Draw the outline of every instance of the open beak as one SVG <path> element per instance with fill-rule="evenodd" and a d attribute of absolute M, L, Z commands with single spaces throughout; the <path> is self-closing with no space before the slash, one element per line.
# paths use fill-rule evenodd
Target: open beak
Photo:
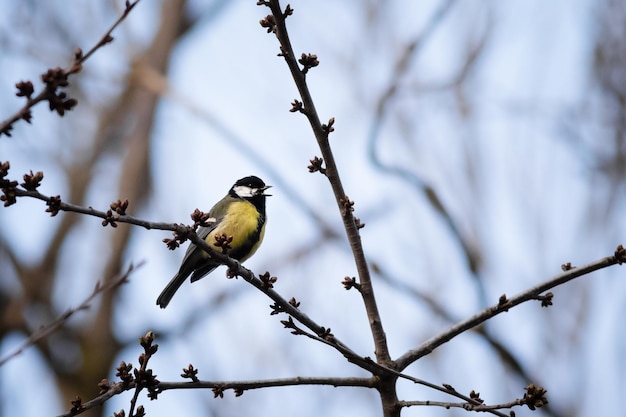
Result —
<path fill-rule="evenodd" d="M 262 192 L 259 194 L 266 196 L 273 196 L 270 194 L 263 193 L 268 189 L 273 187 L 271 185 L 267 185 L 259 190 Z"/>

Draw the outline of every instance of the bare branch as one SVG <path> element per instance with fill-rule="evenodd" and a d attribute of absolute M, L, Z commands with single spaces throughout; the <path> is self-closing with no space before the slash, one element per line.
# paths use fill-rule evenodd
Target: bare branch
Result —
<path fill-rule="evenodd" d="M 548 402 L 544 395 L 548 392 L 542 387 L 538 387 L 531 383 L 525 388 L 525 392 L 522 398 L 516 399 L 507 403 L 488 405 L 480 398 L 480 394 L 472 390 L 470 394 L 471 398 L 480 404 L 470 403 L 456 403 L 433 401 L 400 401 L 399 403 L 402 407 L 421 406 L 436 406 L 443 407 L 447 409 L 452 408 L 461 408 L 468 411 L 481 412 L 490 412 L 497 415 L 504 416 L 496 410 L 511 409 L 516 406 L 521 406 L 525 405 L 531 410 L 545 406 Z M 512 410 L 509 416 L 515 416 Z M 455 390 L 450 386 L 448 386 L 450 390 Z"/>
<path fill-rule="evenodd" d="M 93 216 L 103 219 L 106 224 L 124 223 L 133 224 L 149 230 L 153 229 L 162 230 L 180 231 L 182 228 L 180 225 L 161 222 L 153 222 L 144 220 L 128 215 L 113 214 L 113 211 L 107 212 L 97 210 L 91 207 L 85 207 L 63 202 L 59 196 L 54 197 L 45 195 L 37 191 L 27 191 L 16 188 L 13 190 L 16 197 L 30 197 L 44 201 L 53 208 L 46 210 L 55 215 L 58 211 L 73 212 Z"/>
<path fill-rule="evenodd" d="M 80 411 L 73 409 L 66 413 L 60 415 L 57 417 L 71 417 L 81 413 L 85 411 L 102 405 L 111 398 L 121 393 L 131 389 L 135 388 L 135 384 L 133 381 L 130 385 L 123 382 L 111 384 L 107 384 L 107 389 L 103 393 L 91 400 L 80 404 Z"/>
<path fill-rule="evenodd" d="M 238 396 L 242 395 L 244 391 L 249 390 L 276 387 L 311 385 L 341 387 L 359 387 L 372 388 L 376 386 L 376 378 L 344 377 L 328 377 L 324 378 L 312 377 L 295 377 L 289 378 L 260 380 L 238 381 L 203 381 L 201 380 L 189 382 L 159 382 L 155 391 L 157 395 L 168 390 L 191 389 L 212 389 L 216 396 L 223 396 L 223 392 L 228 389 L 232 389 Z M 128 383 L 122 381 L 117 383 L 102 383 L 107 388 L 100 395 L 87 402 L 81 403 L 81 407 L 79 412 L 73 411 L 68 412 L 57 417 L 70 417 L 83 412 L 94 407 L 101 406 L 111 398 L 123 392 L 138 388 L 135 381 Z"/>
<path fill-rule="evenodd" d="M 132 2 L 126 0 L 125 10 L 117 20 L 89 51 L 85 55 L 79 47 L 74 53 L 74 59 L 71 65 L 64 69 L 59 68 L 49 69 L 46 73 L 42 75 L 42 81 L 46 84 L 44 89 L 37 95 L 33 98 L 34 88 L 31 81 L 22 81 L 16 84 L 17 92 L 17 97 L 25 97 L 27 101 L 23 107 L 7 119 L 0 123 L 0 136 L 4 135 L 11 136 L 11 132 L 14 123 L 20 120 L 24 120 L 29 123 L 32 118 L 31 109 L 37 104 L 43 101 L 48 101 L 50 105 L 50 110 L 54 110 L 62 117 L 66 110 L 71 110 L 77 103 L 75 99 L 68 98 L 64 92 L 57 92 L 57 88 L 69 86 L 68 80 L 69 76 L 80 72 L 84 63 L 90 57 L 100 48 L 113 41 L 112 33 L 125 19 L 140 0 L 136 0 Z"/>
<path fill-rule="evenodd" d="M 239 381 L 204 381 L 200 380 L 196 382 L 160 382 L 158 386 L 158 392 L 174 389 L 206 388 L 227 390 L 230 389 L 241 392 L 247 390 L 274 387 L 281 387 L 305 385 L 323 385 L 337 387 L 358 387 L 375 388 L 377 379 L 373 378 L 345 377 L 295 377 L 291 378 L 286 378 L 259 380 Z"/>
<path fill-rule="evenodd" d="M 41 326 L 38 330 L 31 334 L 27 340 L 18 348 L 14 352 L 9 354 L 0 360 L 0 367 L 15 357 L 21 354 L 24 350 L 50 335 L 57 330 L 71 318 L 76 313 L 88 309 L 92 300 L 102 292 L 112 290 L 128 282 L 129 275 L 137 268 L 144 266 L 142 261 L 136 267 L 131 264 L 125 272 L 116 278 L 109 280 L 102 284 L 98 281 L 91 295 L 75 308 L 70 308 L 54 321 L 44 326 Z"/>
<path fill-rule="evenodd" d="M 495 405 L 487 405 L 473 406 L 466 403 L 458 403 L 435 401 L 426 400 L 424 401 L 400 401 L 399 405 L 403 407 L 422 406 L 431 406 L 442 407 L 447 409 L 454 408 L 460 408 L 469 411 L 484 412 L 489 411 L 493 411 L 512 408 L 512 407 L 521 405 L 518 400 L 507 403 Z M 493 413 L 500 416 L 510 416 L 509 414 Z"/>
<path fill-rule="evenodd" d="M 487 308 L 467 319 L 458 323 L 442 333 L 425 342 L 419 347 L 413 350 L 408 351 L 396 360 L 399 370 L 403 369 L 420 358 L 429 354 L 438 347 L 464 332 L 501 313 L 506 312 L 511 308 L 530 300 L 540 300 L 544 304 L 545 298 L 541 294 L 548 290 L 565 283 L 573 279 L 610 266 L 618 264 L 624 261 L 624 250 L 621 244 L 616 251 L 615 255 L 606 257 L 595 261 L 582 267 L 578 267 L 567 270 L 549 280 L 528 289 L 510 298 L 502 297 L 496 305 Z"/>

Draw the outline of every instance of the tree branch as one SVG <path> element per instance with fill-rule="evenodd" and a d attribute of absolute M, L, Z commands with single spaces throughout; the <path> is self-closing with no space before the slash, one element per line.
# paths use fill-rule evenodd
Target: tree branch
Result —
<path fill-rule="evenodd" d="M 528 289 L 508 299 L 504 294 L 497 304 L 487 308 L 467 319 L 458 323 L 442 333 L 430 339 L 417 348 L 409 351 L 399 357 L 396 361 L 399 370 L 405 369 L 409 365 L 422 357 L 427 355 L 443 344 L 464 332 L 520 304 L 530 300 L 541 300 L 543 304 L 546 300 L 546 296 L 541 296 L 542 293 L 576 278 L 607 267 L 625 262 L 626 257 L 624 248 L 619 244 L 614 256 L 609 256 L 580 267 L 576 267 L 565 271 L 549 280 Z M 550 304 L 551 296 L 549 296 L 548 305 Z"/>
<path fill-rule="evenodd" d="M 306 75 L 309 69 L 318 64 L 316 55 L 303 55 L 299 62 L 305 67 L 301 69 L 294 53 L 285 23 L 286 18 L 294 11 L 288 5 L 284 13 L 278 0 L 258 1 L 258 5 L 264 5 L 270 8 L 272 15 L 261 21 L 262 26 L 267 27 L 269 32 L 274 32 L 280 44 L 280 56 L 284 57 L 302 99 L 302 103 L 294 102 L 293 111 L 300 111 L 307 117 L 321 151 L 325 165 L 324 172 L 330 182 L 343 222 L 355 261 L 361 287 L 361 293 L 367 313 L 372 334 L 374 340 L 377 362 L 386 366 L 392 366 L 385 334 L 375 298 L 369 270 L 365 257 L 356 220 L 353 214 L 353 204 L 345 193 L 329 142 L 328 137 L 335 119 L 331 119 L 327 126 L 321 123 L 306 81 Z"/>
<path fill-rule="evenodd" d="M 123 12 L 117 20 L 88 52 L 85 55 L 80 48 L 75 51 L 74 55 L 74 59 L 71 65 L 64 69 L 58 68 L 48 70 L 48 72 L 42 75 L 42 79 L 46 86 L 37 96 L 31 97 L 34 92 L 32 82 L 28 81 L 24 82 L 20 82 L 16 84 L 18 91 L 17 96 L 26 98 L 27 102 L 21 109 L 7 119 L 0 123 L 0 138 L 3 134 L 10 136 L 14 123 L 20 120 L 24 120 L 30 124 L 32 117 L 31 110 L 34 106 L 43 101 L 48 101 L 50 105 L 50 110 L 55 110 L 62 117 L 66 110 L 71 110 L 77 103 L 75 99 L 70 99 L 66 97 L 65 93 L 57 93 L 57 89 L 68 86 L 67 80 L 69 76 L 80 72 L 84 63 L 88 59 L 100 48 L 113 41 L 112 32 L 123 22 L 134 7 L 138 4 L 140 0 L 136 0 L 132 2 L 127 0 L 125 4 L 125 8 Z"/>
<path fill-rule="evenodd" d="M 177 231 L 181 232 L 185 230 L 183 226 L 176 224 L 161 222 L 154 222 L 141 219 L 128 215 L 113 214 L 111 211 L 105 212 L 89 207 L 85 207 L 69 203 L 63 202 L 59 196 L 54 197 L 45 195 L 35 190 L 32 191 L 15 188 L 14 191 L 16 197 L 31 197 L 48 203 L 48 206 L 54 205 L 57 210 L 53 209 L 48 209 L 52 216 L 56 215 L 56 212 L 61 211 L 78 213 L 100 218 L 106 221 L 114 227 L 116 227 L 115 223 L 124 223 L 131 224 L 142 227 L 148 230 L 155 229 L 160 230 Z"/>
<path fill-rule="evenodd" d="M 377 374 L 393 372 L 383 366 L 378 366 L 368 358 L 359 355 L 350 349 L 324 327 L 318 324 L 297 308 L 295 300 L 293 304 L 274 291 L 271 284 L 258 278 L 253 272 L 243 266 L 236 260 L 218 251 L 204 240 L 199 238 L 192 227 L 179 224 L 148 221 L 124 214 L 128 203 L 114 202 L 111 206 L 112 210 L 106 212 L 95 209 L 91 207 L 87 208 L 63 202 L 59 196 L 53 197 L 45 195 L 36 190 L 24 190 L 17 187 L 17 182 L 13 181 L 13 187 L 1 189 L 4 193 L 3 197 L 6 203 L 19 197 L 28 197 L 38 199 L 46 202 L 48 206 L 47 211 L 54 215 L 61 211 L 73 212 L 103 218 L 103 226 L 110 225 L 115 228 L 118 223 L 127 223 L 142 227 L 149 230 L 153 229 L 173 231 L 176 237 L 176 242 L 174 247 L 188 239 L 194 244 L 201 248 L 230 269 L 230 273 L 234 276 L 240 276 L 246 281 L 264 293 L 276 303 L 277 307 L 273 307 L 275 312 L 286 313 L 293 317 L 338 351 L 351 362 L 356 364 L 362 368 Z M 38 178 L 37 174 L 25 175 L 25 183 L 21 185 L 33 188 L 33 178 Z M 0 176 L 0 180 L 11 183 L 7 180 L 3 180 Z M 40 178 L 44 178 L 42 173 Z"/>
<path fill-rule="evenodd" d="M 98 281 L 91 295 L 75 308 L 70 308 L 55 320 L 48 324 L 41 327 L 30 335 L 26 341 L 18 348 L 14 352 L 9 354 L 0 360 L 0 367 L 15 357 L 21 354 L 24 350 L 50 335 L 61 327 L 65 323 L 76 313 L 80 311 L 87 310 L 90 306 L 91 301 L 98 295 L 106 291 L 112 290 L 128 282 L 129 275 L 137 268 L 143 266 L 143 261 L 135 267 L 131 264 L 125 272 L 116 278 L 111 280 L 106 280 L 103 285 Z"/>
<path fill-rule="evenodd" d="M 159 393 L 167 390 L 176 389 L 204 389 L 209 388 L 223 391 L 227 389 L 234 389 L 240 395 L 246 390 L 274 387 L 281 387 L 305 385 L 321 385 L 337 387 L 359 387 L 372 388 L 376 386 L 376 382 L 375 378 L 344 377 L 295 377 L 291 378 L 284 378 L 260 380 L 238 381 L 201 381 L 201 380 L 189 382 L 160 382 L 158 386 Z"/>

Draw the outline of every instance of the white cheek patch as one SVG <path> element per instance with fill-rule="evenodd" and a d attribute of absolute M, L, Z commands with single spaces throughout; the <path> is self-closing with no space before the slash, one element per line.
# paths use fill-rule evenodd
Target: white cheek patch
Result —
<path fill-rule="evenodd" d="M 239 197 L 244 198 L 252 197 L 257 194 L 256 193 L 257 189 L 252 188 L 248 186 L 243 185 L 239 186 L 234 186 L 234 191 Z"/>

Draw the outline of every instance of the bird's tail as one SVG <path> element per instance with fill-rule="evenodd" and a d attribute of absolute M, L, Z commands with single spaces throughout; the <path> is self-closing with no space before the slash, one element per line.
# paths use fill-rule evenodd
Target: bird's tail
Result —
<path fill-rule="evenodd" d="M 180 272 L 173 277 L 161 293 L 157 299 L 156 304 L 159 305 L 162 309 L 167 307 L 167 306 L 176 292 L 187 278 L 189 273 L 184 274 Z"/>

